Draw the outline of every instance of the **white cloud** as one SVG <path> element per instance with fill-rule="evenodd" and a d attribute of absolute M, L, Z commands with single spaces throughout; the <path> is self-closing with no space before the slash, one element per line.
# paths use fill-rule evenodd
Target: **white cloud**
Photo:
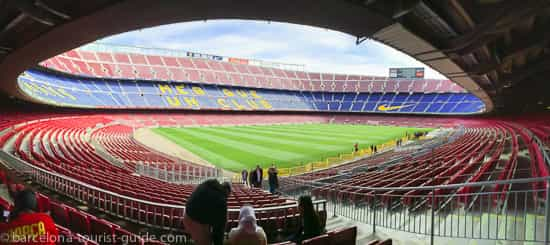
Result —
<path fill-rule="evenodd" d="M 170 46 L 172 48 L 194 50 L 198 50 L 201 52 L 226 56 L 233 56 L 250 58 L 254 58 L 267 50 L 285 50 L 287 45 L 285 43 L 264 39 L 260 39 L 248 36 L 244 36 L 233 34 L 225 34 L 220 36 L 216 36 L 209 39 L 192 41 L 187 43 L 175 43 Z"/>
<path fill-rule="evenodd" d="M 130 32 L 106 38 L 99 42 L 138 46 L 142 46 L 198 52 L 226 56 L 273 61 L 292 64 L 304 64 L 307 71 L 387 76 L 389 67 L 426 67 L 426 78 L 444 78 L 441 74 L 403 53 L 376 41 L 369 40 L 359 45 L 355 45 L 355 37 L 335 31 L 314 27 L 282 23 L 261 21 L 221 20 L 206 21 L 200 21 L 167 25 Z"/>

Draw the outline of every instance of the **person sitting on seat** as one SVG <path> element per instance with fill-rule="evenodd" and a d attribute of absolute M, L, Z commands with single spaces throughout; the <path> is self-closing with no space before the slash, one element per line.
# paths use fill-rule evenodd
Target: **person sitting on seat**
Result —
<path fill-rule="evenodd" d="M 9 222 L 6 224 L 0 224 L 0 236 L 2 239 L 1 244 L 41 244 L 54 245 L 58 240 L 58 231 L 52 218 L 48 214 L 38 212 L 36 193 L 33 190 L 25 189 L 15 193 L 14 208 L 9 216 Z"/>
<path fill-rule="evenodd" d="M 314 209 L 312 200 L 311 196 L 304 195 L 299 198 L 298 202 L 299 202 L 298 206 L 300 218 L 301 223 L 299 229 L 289 240 L 299 244 L 304 240 L 309 239 L 322 234 L 323 232 L 323 228 L 321 224 L 320 218 L 318 214 Z"/>
<path fill-rule="evenodd" d="M 198 185 L 189 198 L 186 205 L 184 220 L 183 220 L 185 232 L 189 233 L 197 245 L 222 245 L 223 243 L 225 226 L 227 221 L 227 198 L 231 191 L 231 186 L 227 183 L 220 184 L 216 179 L 210 179 Z"/>
<path fill-rule="evenodd" d="M 262 227 L 258 226 L 253 207 L 247 205 L 240 208 L 239 223 L 238 227 L 232 229 L 229 234 L 229 240 L 228 244 L 233 245 L 267 245 L 267 240 L 266 235 Z"/>

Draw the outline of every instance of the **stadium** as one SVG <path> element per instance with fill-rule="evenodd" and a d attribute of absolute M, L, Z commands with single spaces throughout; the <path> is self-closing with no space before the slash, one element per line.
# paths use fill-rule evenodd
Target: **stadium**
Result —
<path fill-rule="evenodd" d="M 0 224 L 0 234 L 19 211 L 19 194 L 31 189 L 35 194 L 35 212 L 50 215 L 62 240 L 47 244 L 200 244 L 188 222 L 192 202 L 205 182 L 230 182 L 231 192 L 222 199 L 227 210 L 223 230 L 225 238 L 241 226 L 242 206 L 251 206 L 268 244 L 550 244 L 550 132 L 549 33 L 550 2 L 544 1 L 433 1 L 429 0 L 353 1 L 130 1 L 0 0 L 0 204 L 4 215 Z M 260 20 L 298 24 L 338 31 L 356 37 L 356 46 L 371 39 L 401 51 L 443 75 L 445 79 L 425 78 L 425 68 L 393 66 L 385 76 L 330 71 L 311 71 L 299 65 L 198 52 L 96 43 L 107 36 L 167 24 L 220 19 Z M 296 243 L 287 238 L 304 228 L 302 196 L 310 196 L 323 233 Z M 243 182 L 242 170 L 255 175 L 258 167 L 264 168 L 256 187 Z M 277 168 L 278 188 L 271 191 L 271 167 Z M 197 206 L 209 207 L 210 203 L 202 200 Z"/>

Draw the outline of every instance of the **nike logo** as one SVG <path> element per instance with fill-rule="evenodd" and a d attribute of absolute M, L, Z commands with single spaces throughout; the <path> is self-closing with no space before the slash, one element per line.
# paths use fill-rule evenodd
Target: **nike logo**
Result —
<path fill-rule="evenodd" d="M 413 106 L 415 104 L 408 104 L 410 105 L 394 106 L 389 106 L 389 107 L 386 105 L 382 105 L 378 106 L 378 110 L 381 111 L 391 111 L 396 110 L 407 107 Z"/>

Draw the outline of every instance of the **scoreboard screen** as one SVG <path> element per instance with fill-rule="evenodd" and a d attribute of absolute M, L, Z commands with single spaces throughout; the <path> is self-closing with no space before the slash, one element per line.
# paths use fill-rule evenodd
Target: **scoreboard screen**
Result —
<path fill-rule="evenodd" d="M 389 71 L 389 77 L 392 78 L 405 78 L 409 79 L 420 78 L 424 78 L 424 68 L 390 68 Z"/>

